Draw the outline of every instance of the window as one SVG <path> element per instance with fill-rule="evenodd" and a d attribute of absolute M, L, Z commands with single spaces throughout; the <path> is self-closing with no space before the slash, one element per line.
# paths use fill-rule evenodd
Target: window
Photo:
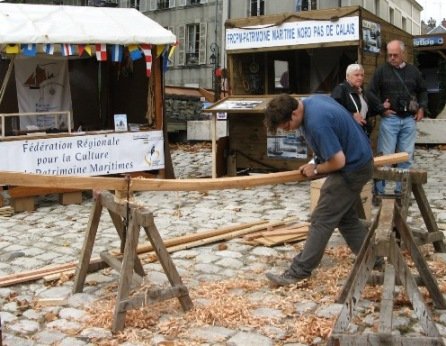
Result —
<path fill-rule="evenodd" d="M 315 10 L 317 9 L 317 0 L 296 0 L 296 12 L 304 11 Z"/>
<path fill-rule="evenodd" d="M 119 0 L 119 7 L 122 8 L 134 8 L 139 9 L 139 1 L 137 0 Z"/>
<path fill-rule="evenodd" d="M 375 14 L 378 16 L 380 16 L 380 0 L 375 0 L 374 3 Z"/>
<path fill-rule="evenodd" d="M 264 0 L 250 0 L 250 16 L 260 16 L 265 14 L 264 11 Z"/>
<path fill-rule="evenodd" d="M 198 64 L 199 52 L 200 27 L 199 24 L 190 24 L 186 26 L 186 65 Z"/>
<path fill-rule="evenodd" d="M 192 24 L 178 26 L 177 33 L 177 37 L 179 42 L 178 47 L 178 59 L 177 64 L 178 66 L 185 65 L 191 65 L 206 64 L 207 40 L 207 23 L 196 23 Z"/>
<path fill-rule="evenodd" d="M 394 24 L 394 10 L 393 8 L 389 8 L 389 22 L 392 24 Z"/>
<path fill-rule="evenodd" d="M 406 31 L 408 31 L 407 28 L 408 30 L 407 23 L 407 19 L 406 17 L 402 17 L 402 29 Z"/>
<path fill-rule="evenodd" d="M 160 9 L 165 9 L 169 8 L 169 0 L 158 0 L 157 8 Z"/>
<path fill-rule="evenodd" d="M 145 1 L 147 2 L 148 1 L 150 2 L 148 6 L 147 7 L 147 3 L 144 7 L 145 8 L 149 7 L 149 9 L 150 11 L 161 10 L 167 9 L 175 7 L 175 0 L 144 0 Z M 142 3 L 143 0 L 139 0 Z"/>

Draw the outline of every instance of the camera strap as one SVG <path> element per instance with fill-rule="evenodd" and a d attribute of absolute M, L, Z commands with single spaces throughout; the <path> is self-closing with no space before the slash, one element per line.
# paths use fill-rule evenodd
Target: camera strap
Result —
<path fill-rule="evenodd" d="M 400 81 L 403 86 L 409 97 L 410 98 L 412 98 L 412 96 L 406 85 L 403 80 L 399 73 L 397 72 L 395 68 L 392 68 L 392 70 L 397 77 Z"/>

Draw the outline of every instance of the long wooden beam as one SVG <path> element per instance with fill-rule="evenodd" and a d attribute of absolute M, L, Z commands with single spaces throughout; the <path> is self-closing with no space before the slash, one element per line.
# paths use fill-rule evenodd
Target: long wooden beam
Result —
<path fill-rule="evenodd" d="M 266 185 L 309 180 L 310 179 L 303 175 L 297 170 L 289 171 L 253 176 L 233 177 L 229 177 L 214 179 L 209 178 L 189 179 L 155 179 L 135 178 L 131 179 L 130 188 L 133 191 L 202 191 L 245 188 Z M 39 187 L 64 188 L 83 190 L 127 190 L 128 182 L 123 178 L 101 177 L 61 176 L 42 175 L 14 172 L 0 172 L 0 185 L 9 185 Z M 408 161 L 408 153 L 397 153 L 388 155 L 376 157 L 374 161 L 374 166 L 383 166 Z M 320 175 L 313 178 L 320 178 L 324 175 Z"/>

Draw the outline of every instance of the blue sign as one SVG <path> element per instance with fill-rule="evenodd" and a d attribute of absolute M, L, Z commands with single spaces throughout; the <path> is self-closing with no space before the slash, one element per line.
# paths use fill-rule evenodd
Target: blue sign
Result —
<path fill-rule="evenodd" d="M 415 47 L 421 47 L 438 46 L 442 46 L 444 43 L 444 38 L 440 36 L 427 36 L 423 37 L 413 38 L 413 43 Z"/>

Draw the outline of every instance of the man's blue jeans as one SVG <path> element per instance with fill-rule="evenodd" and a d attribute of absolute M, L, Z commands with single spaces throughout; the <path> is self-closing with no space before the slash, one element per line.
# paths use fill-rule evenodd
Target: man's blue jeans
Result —
<path fill-rule="evenodd" d="M 381 117 L 380 127 L 379 131 L 377 147 L 377 152 L 380 154 L 391 154 L 397 152 L 407 152 L 409 155 L 409 161 L 397 164 L 397 167 L 403 169 L 407 169 L 412 166 L 416 137 L 416 122 L 413 116 L 403 117 L 394 115 L 390 116 L 385 116 Z M 385 194 L 385 180 L 376 180 L 374 190 L 375 194 Z M 401 183 L 397 181 L 394 193 L 401 193 Z"/>

